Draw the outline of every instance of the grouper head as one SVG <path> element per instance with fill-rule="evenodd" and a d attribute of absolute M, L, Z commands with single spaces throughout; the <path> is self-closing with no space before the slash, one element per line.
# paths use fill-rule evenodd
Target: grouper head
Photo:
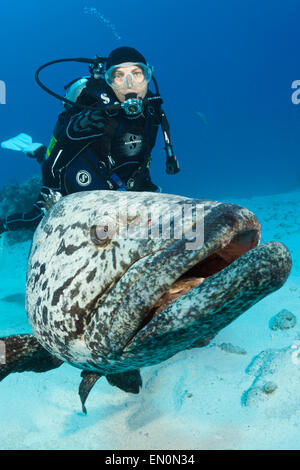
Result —
<path fill-rule="evenodd" d="M 105 375 L 123 373 L 163 361 L 182 350 L 206 345 L 219 331 L 264 297 L 282 286 L 291 270 L 291 260 L 287 248 L 279 242 L 269 242 L 258 246 L 260 238 L 260 224 L 253 213 L 237 205 L 192 199 L 175 195 L 137 192 L 94 191 L 77 193 L 62 198 L 48 212 L 35 232 L 28 264 L 26 306 L 28 317 L 36 339 L 50 354 L 83 370 Z"/>

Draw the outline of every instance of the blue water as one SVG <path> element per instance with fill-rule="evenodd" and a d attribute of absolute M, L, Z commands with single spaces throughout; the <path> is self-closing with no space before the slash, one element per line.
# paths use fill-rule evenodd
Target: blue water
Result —
<path fill-rule="evenodd" d="M 300 106 L 292 103 L 292 82 L 300 78 L 298 51 L 300 5 L 298 1 L 259 0 L 212 0 L 205 2 L 190 0 L 181 3 L 168 0 L 152 0 L 146 3 L 139 0 L 106 2 L 94 0 L 43 0 L 24 0 L 2 3 L 0 37 L 1 46 L 0 79 L 6 83 L 6 104 L 0 104 L 0 141 L 22 132 L 30 134 L 35 140 L 48 144 L 61 104 L 38 87 L 34 79 L 35 70 L 43 63 L 57 58 L 108 55 L 112 49 L 124 45 L 137 47 L 155 68 L 155 75 L 159 83 L 167 115 L 170 122 L 174 148 L 181 166 L 181 172 L 175 176 L 166 175 L 162 135 L 160 134 L 153 155 L 152 172 L 153 180 L 167 192 L 207 198 L 215 198 L 269 194 L 290 190 L 300 185 Z M 0 187 L 10 182 L 19 182 L 40 171 L 39 165 L 20 153 L 1 149 Z M 42 72 L 41 78 L 58 93 L 63 93 L 63 86 L 74 78 L 87 74 L 87 66 L 70 63 L 57 65 Z"/>

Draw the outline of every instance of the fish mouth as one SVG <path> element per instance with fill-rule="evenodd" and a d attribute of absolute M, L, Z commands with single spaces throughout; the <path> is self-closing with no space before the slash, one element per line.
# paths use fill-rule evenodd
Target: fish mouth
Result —
<path fill-rule="evenodd" d="M 186 270 L 169 288 L 157 301 L 144 319 L 141 329 L 149 323 L 167 307 L 192 289 L 200 285 L 207 279 L 226 268 L 236 260 L 259 244 L 260 236 L 260 231 L 258 227 L 257 229 L 243 230 L 236 234 L 224 244 L 220 246 L 208 255 Z"/>
<path fill-rule="evenodd" d="M 260 224 L 254 214 L 246 209 L 230 204 L 216 204 L 212 210 L 208 210 L 203 216 L 198 219 L 202 225 L 203 236 L 198 239 L 199 243 L 191 242 L 190 235 L 196 233 L 193 229 L 194 225 L 187 227 L 182 237 L 166 243 L 163 249 L 159 249 L 133 263 L 130 267 L 110 291 L 105 299 L 105 305 L 111 306 L 108 317 L 106 308 L 104 315 L 110 319 L 104 327 L 101 321 L 101 338 L 94 341 L 102 356 L 108 360 L 120 357 L 137 341 L 140 336 L 152 329 L 162 321 L 169 324 L 172 330 L 169 313 L 181 301 L 181 297 L 192 296 L 195 290 L 194 300 L 198 300 L 198 290 L 210 283 L 214 276 L 225 271 L 227 267 L 250 250 L 258 245 L 260 238 Z M 98 330 L 99 318 L 102 314 L 102 310 L 98 309 L 97 313 L 93 318 L 85 334 L 86 341 L 91 341 Z M 179 313 L 179 319 L 175 321 L 176 315 L 172 317 L 176 324 L 175 329 L 186 321 L 193 321 L 192 317 L 189 312 Z M 201 311 L 201 301 L 196 311 Z M 115 299 L 119 296 L 120 300 L 116 304 Z M 181 316 L 187 316 L 184 321 Z"/>

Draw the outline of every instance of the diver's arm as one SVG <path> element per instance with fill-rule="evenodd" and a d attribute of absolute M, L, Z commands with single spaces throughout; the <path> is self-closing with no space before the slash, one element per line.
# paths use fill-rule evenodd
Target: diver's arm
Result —
<path fill-rule="evenodd" d="M 84 141 L 94 140 L 101 136 L 110 134 L 115 127 L 113 124 L 115 120 L 103 110 L 103 105 L 99 99 L 94 93 L 87 89 L 84 89 L 76 100 L 77 104 L 88 106 L 91 108 L 82 110 L 75 106 L 64 111 L 58 116 L 58 120 L 54 130 L 54 135 L 57 134 L 61 138 L 67 138 L 70 143 L 75 141 L 79 142 Z"/>
<path fill-rule="evenodd" d="M 59 191 L 64 195 L 64 190 L 61 175 L 64 169 L 69 163 L 73 159 L 85 148 L 96 142 L 101 153 L 106 153 L 108 143 L 116 128 L 117 124 L 117 120 L 104 114 L 104 113 L 98 110 L 93 111 L 89 110 L 80 112 L 77 111 L 74 115 L 74 110 L 68 110 L 60 114 L 54 130 L 54 143 L 48 156 L 42 167 L 43 177 L 43 181 L 45 185 Z"/>
<path fill-rule="evenodd" d="M 107 136 L 112 134 L 116 126 L 115 120 L 108 116 L 101 110 L 86 110 L 88 111 L 83 111 L 76 114 L 71 118 L 66 128 L 66 136 L 71 142 L 78 141 L 93 141 L 97 140 L 103 136 Z"/>

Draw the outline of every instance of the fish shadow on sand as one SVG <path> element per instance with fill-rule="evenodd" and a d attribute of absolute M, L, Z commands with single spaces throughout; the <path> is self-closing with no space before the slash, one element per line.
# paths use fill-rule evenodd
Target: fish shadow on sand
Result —
<path fill-rule="evenodd" d="M 141 429 L 145 426 L 161 417 L 164 411 L 158 404 L 157 395 L 159 389 L 160 375 L 161 370 L 167 368 L 170 364 L 166 364 L 143 379 L 145 383 L 138 395 L 127 394 L 117 389 L 114 391 L 117 395 L 115 396 L 116 402 L 114 403 L 105 404 L 105 398 L 111 399 L 111 390 L 106 388 L 107 384 L 102 385 L 102 391 L 103 395 L 98 392 L 98 398 L 92 396 L 87 404 L 87 415 L 80 411 L 74 414 L 71 413 L 65 422 L 61 434 L 61 439 L 69 436 L 85 428 L 89 428 L 100 422 L 104 423 L 109 421 L 117 414 L 125 414 L 125 419 L 128 430 L 133 431 Z"/>
<path fill-rule="evenodd" d="M 167 362 L 155 367 L 151 371 L 145 372 L 143 377 L 144 385 L 139 396 L 136 397 L 134 403 L 135 407 L 131 414 L 127 418 L 127 426 L 130 431 L 136 431 L 143 428 L 156 420 L 161 419 L 164 414 L 175 415 L 180 411 L 181 405 L 177 404 L 183 394 L 182 388 L 187 377 L 187 371 L 183 369 L 183 375 L 176 379 L 170 389 L 170 375 L 173 367 L 179 367 L 177 366 L 189 356 L 184 352 L 168 360 Z M 165 393 L 170 393 L 171 398 L 167 409 L 162 406 L 159 399 L 159 395 L 163 389 Z"/>

